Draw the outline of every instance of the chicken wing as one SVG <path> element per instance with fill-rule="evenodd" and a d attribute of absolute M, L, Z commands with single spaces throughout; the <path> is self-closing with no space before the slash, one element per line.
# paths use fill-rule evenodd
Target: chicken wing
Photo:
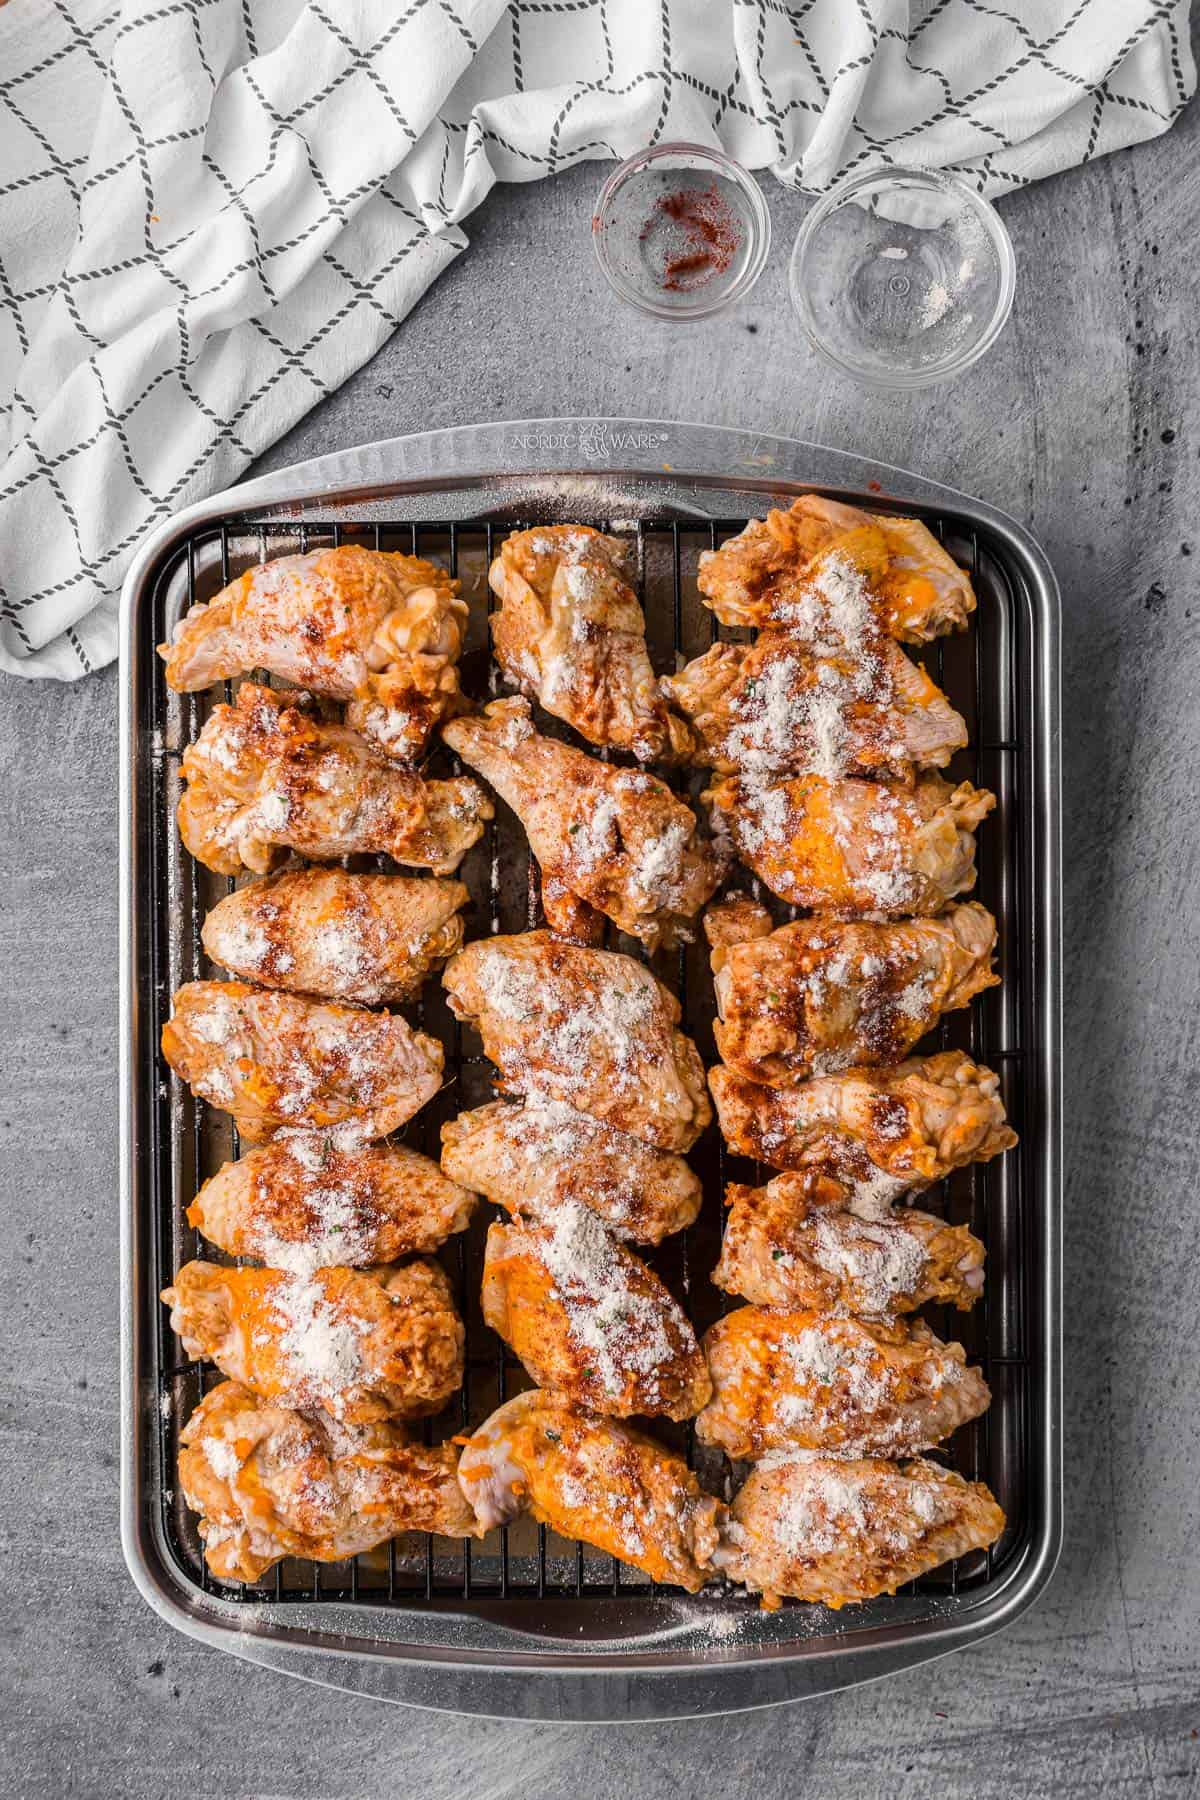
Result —
<path fill-rule="evenodd" d="M 188 1222 L 229 1256 L 254 1258 L 271 1266 L 291 1268 L 301 1259 L 315 1267 L 339 1265 L 363 1267 L 393 1262 L 405 1254 L 435 1250 L 447 1237 L 468 1227 L 478 1196 L 448 1179 L 432 1160 L 402 1145 L 365 1143 L 354 1127 L 336 1127 L 324 1132 L 281 1131 L 271 1143 L 225 1164 L 205 1182 L 187 1211 Z"/>
<path fill-rule="evenodd" d="M 956 895 L 970 890 L 976 882 L 974 830 L 995 805 L 995 795 L 964 782 L 953 788 L 939 774 L 925 772 L 909 787 L 810 774 L 768 785 L 738 777 L 723 778 L 703 795 L 726 823 L 741 857 L 776 895 L 795 905 L 847 915 L 867 914 L 892 918 L 941 911 Z"/>
<path fill-rule="evenodd" d="M 558 1101 L 536 1101 L 519 1105 L 497 1100 L 442 1125 L 442 1169 L 454 1181 L 480 1192 L 515 1215 L 540 1213 L 569 1202 L 581 1202 L 601 1217 L 619 1239 L 652 1245 L 693 1223 L 703 1197 L 699 1179 L 680 1156 L 653 1147 Z"/>
<path fill-rule="evenodd" d="M 698 743 L 694 759 L 724 774 L 751 772 L 761 780 L 811 772 L 835 779 L 847 774 L 910 777 L 914 768 L 943 767 L 968 740 L 966 724 L 931 678 L 887 638 L 854 653 L 819 656 L 784 631 L 764 631 L 753 644 L 719 642 L 660 686 L 671 703 L 689 721 Z"/>
<path fill-rule="evenodd" d="M 968 1311 L 983 1290 L 984 1245 L 964 1226 L 951 1226 L 938 1217 L 910 1208 L 890 1210 L 882 1217 L 864 1220 L 846 1208 L 847 1189 L 810 1170 L 804 1174 L 778 1175 L 761 1189 L 732 1183 L 725 1194 L 729 1209 L 719 1262 L 711 1275 L 714 1284 L 757 1305 L 787 1309 L 843 1309 L 856 1314 L 877 1315 L 911 1311 L 931 1301 L 947 1302 Z"/>
<path fill-rule="evenodd" d="M 455 1015 L 478 1025 L 486 1053 L 500 1068 L 499 1086 L 510 1093 L 564 1102 L 658 1148 L 682 1152 L 690 1148 L 712 1117 L 694 1044 L 676 1028 L 681 1011 L 675 998 L 646 968 L 628 956 L 561 943 L 544 930 L 474 941 L 449 962 L 442 977 Z"/>
<path fill-rule="evenodd" d="M 719 1019 L 713 1027 L 719 1052 L 735 1073 L 768 1086 L 787 1087 L 809 1076 L 835 1073 L 855 1065 L 876 1066 L 900 1062 L 945 1012 L 967 1005 L 976 993 L 999 983 L 991 965 L 997 930 L 992 915 L 978 903 L 957 904 L 939 918 L 890 923 L 838 921 L 820 917 L 799 921 L 759 936 L 760 915 L 770 917 L 740 895 L 734 895 L 706 915 L 705 930 L 716 937 L 711 957 Z M 740 943 L 731 935 L 740 928 L 748 933 Z"/>
<path fill-rule="evenodd" d="M 773 1456 L 757 1466 L 736 1496 L 715 1562 L 727 1577 L 763 1594 L 765 1608 L 775 1608 L 783 1596 L 838 1607 L 886 1593 L 947 1561 L 996 1542 L 1006 1525 L 1004 1514 L 987 1487 L 929 1461 L 846 1460 L 803 1454 Z"/>
<path fill-rule="evenodd" d="M 201 1098 L 232 1115 L 241 1134 L 252 1142 L 267 1140 L 282 1126 L 317 1129 L 352 1122 L 364 1138 L 384 1137 L 411 1118 L 440 1088 L 444 1053 L 439 1042 L 411 1028 L 401 1016 L 312 1001 L 235 982 L 198 981 L 185 984 L 175 995 L 174 1012 L 162 1030 L 162 1053 L 171 1067 Z"/>
<path fill-rule="evenodd" d="M 179 1479 L 186 1504 L 200 1515 L 199 1530 L 209 1568 L 221 1580 L 256 1582 L 283 1557 L 298 1556 L 326 1563 L 351 1557 L 408 1530 L 457 1537 L 483 1535 L 457 1483 L 457 1453 L 451 1445 L 409 1444 L 403 1427 L 390 1422 L 339 1424 L 319 1410 L 305 1413 L 259 1399 L 248 1389 L 229 1380 L 209 1392 L 180 1434 Z"/>
<path fill-rule="evenodd" d="M 336 1418 L 353 1422 L 426 1416 L 437 1412 L 462 1383 L 464 1332 L 443 1270 L 431 1260 L 420 1259 L 366 1270 L 332 1267 L 297 1275 L 280 1269 L 229 1268 L 197 1260 L 185 1264 L 161 1298 L 171 1309 L 171 1324 L 191 1360 L 210 1358 L 223 1374 L 266 1399 L 301 1408 L 322 1407 Z"/>
<path fill-rule="evenodd" d="M 625 548 L 619 540 L 582 525 L 547 525 L 509 536 L 491 567 L 488 580 L 501 605 L 492 622 L 495 657 L 507 677 L 551 713 L 569 723 L 591 743 L 632 751 L 642 761 L 656 760 L 689 748 L 687 727 L 670 717 L 657 685 L 646 648 L 644 617 L 635 593 L 628 583 Z"/>
<path fill-rule="evenodd" d="M 686 935 L 686 923 L 713 893 L 727 871 L 729 856 L 698 837 L 696 815 L 660 780 L 647 773 L 610 766 L 581 751 L 538 734 L 531 725 L 528 701 L 515 698 L 492 703 L 481 715 L 454 720 L 443 731 L 447 743 L 498 792 L 520 818 L 542 871 L 544 890 L 565 889 L 653 949 Z"/>
<path fill-rule="evenodd" d="M 923 642 L 963 626 L 977 603 L 968 577 L 919 520 L 871 513 L 812 494 L 799 497 L 788 510 L 773 510 L 717 549 L 701 555 L 698 584 L 707 604 L 728 625 L 782 626 L 814 646 L 858 645 L 881 632 L 905 642 Z"/>
<path fill-rule="evenodd" d="M 779 1311 L 747 1306 L 725 1316 L 707 1332 L 703 1345 L 715 1392 L 695 1422 L 699 1441 L 722 1448 L 731 1458 L 753 1460 L 780 1448 L 818 1449 L 859 1456 L 904 1456 L 936 1444 L 988 1407 L 991 1393 L 978 1368 L 968 1367 L 962 1345 L 941 1343 L 922 1322 L 867 1320 L 813 1310 Z"/>
<path fill-rule="evenodd" d="M 525 1511 L 563 1536 L 585 1542 L 641 1570 L 652 1579 L 697 1591 L 707 1579 L 726 1511 L 719 1501 L 703 1493 L 686 1463 L 640 1432 L 621 1423 L 576 1412 L 564 1399 L 534 1390 L 507 1402 L 468 1440 L 459 1463 L 459 1483 L 480 1524 L 487 1529 L 506 1524 Z"/>
<path fill-rule="evenodd" d="M 437 723 L 462 704 L 457 668 L 468 611 L 457 582 L 443 570 L 419 558 L 350 544 L 276 559 L 246 571 L 208 603 L 194 606 L 176 625 L 172 642 L 159 647 L 170 687 L 191 692 L 258 668 L 337 700 L 353 702 L 348 722 L 401 761 L 419 762 Z"/>
<path fill-rule="evenodd" d="M 232 892 L 207 915 L 202 932 L 203 945 L 211 960 L 244 979 L 270 987 L 370 1005 L 399 1004 L 415 999 L 431 969 L 462 947 L 463 923 L 459 910 L 470 898 L 462 882 L 381 874 L 354 874 L 341 869 L 304 868 L 269 877 Z"/>
<path fill-rule="evenodd" d="M 688 1319 L 658 1277 L 614 1237 L 595 1213 L 579 1203 L 566 1201 L 541 1218 L 492 1225 L 488 1233 L 482 1288 L 483 1319 L 511 1346 L 537 1384 L 558 1393 L 581 1408 L 616 1417 L 659 1414 L 678 1420 L 693 1416 L 712 1393 L 705 1362 Z"/>
<path fill-rule="evenodd" d="M 959 1166 L 992 1158 L 1016 1144 L 1016 1134 L 1007 1126 L 997 1076 L 959 1051 L 947 1051 L 876 1073 L 859 1069 L 819 1078 L 786 1090 L 758 1086 L 720 1065 L 708 1073 L 722 1131 L 733 1150 L 786 1172 L 816 1168 L 848 1183 L 856 1192 L 855 1210 L 868 1209 L 873 1197 L 885 1204 L 904 1191 L 925 1188 Z"/>
<path fill-rule="evenodd" d="M 357 853 L 384 853 L 401 863 L 449 875 L 480 836 L 494 810 L 481 789 L 468 778 L 429 782 L 395 764 L 349 727 L 323 722 L 309 711 L 304 697 L 243 682 L 233 705 L 216 705 L 197 739 L 185 750 L 181 768 L 188 785 L 178 807 L 179 830 L 187 849 L 201 862 L 220 873 L 267 872 L 290 850 L 311 860 L 326 861 Z"/>

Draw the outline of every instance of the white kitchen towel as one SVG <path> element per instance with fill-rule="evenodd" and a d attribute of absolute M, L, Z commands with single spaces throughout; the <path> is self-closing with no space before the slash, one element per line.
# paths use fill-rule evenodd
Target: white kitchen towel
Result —
<path fill-rule="evenodd" d="M 956 168 L 992 194 L 1164 131 L 1195 86 L 1183 0 L 799 0 L 333 0 L 0 0 L 0 668 L 70 679 L 113 658 L 120 578 L 141 535 L 176 509 L 223 486 L 379 347 L 441 270 L 467 245 L 461 223 L 496 181 L 531 180 L 671 138 L 720 143 L 742 162 L 812 191 L 873 162 Z"/>

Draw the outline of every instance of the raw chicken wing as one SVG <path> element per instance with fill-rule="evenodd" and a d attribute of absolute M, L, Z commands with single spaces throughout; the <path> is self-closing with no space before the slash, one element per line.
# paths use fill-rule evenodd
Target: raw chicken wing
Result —
<path fill-rule="evenodd" d="M 480 1524 L 487 1530 L 510 1522 L 524 1511 L 565 1537 L 581 1540 L 639 1569 L 655 1581 L 672 1583 L 695 1593 L 707 1579 L 726 1511 L 719 1501 L 703 1493 L 684 1461 L 628 1425 L 575 1411 L 564 1399 L 534 1390 L 507 1402 L 469 1439 L 459 1462 L 459 1483 Z"/>
<path fill-rule="evenodd" d="M 488 581 L 502 604 L 492 620 L 495 657 L 507 677 L 549 712 L 568 722 L 593 744 L 632 751 L 641 761 L 657 760 L 689 747 L 687 728 L 671 718 L 659 692 L 646 647 L 644 617 L 637 597 L 627 580 L 626 553 L 622 543 L 585 525 L 547 525 L 509 536 L 492 565 Z"/>
<path fill-rule="evenodd" d="M 939 918 L 884 923 L 811 918 L 771 930 L 769 914 L 742 895 L 733 895 L 706 914 L 719 1019 L 714 1027 L 718 1051 L 735 1073 L 768 1086 L 787 1087 L 814 1074 L 833 1073 L 856 1065 L 877 1066 L 900 1062 L 945 1012 L 967 1005 L 975 994 L 999 982 L 991 966 L 997 931 L 992 915 L 978 903 L 956 904 Z"/>
<path fill-rule="evenodd" d="M 799 497 L 788 510 L 773 510 L 716 550 L 701 554 L 698 586 L 717 617 L 729 625 L 782 626 L 813 646 L 846 645 L 852 649 L 873 635 L 885 634 L 906 642 L 923 642 L 964 625 L 976 602 L 969 578 L 919 520 L 866 512 L 810 493 Z"/>
<path fill-rule="evenodd" d="M 969 1230 L 912 1208 L 891 1209 L 865 1220 L 846 1208 L 847 1189 L 810 1170 L 804 1174 L 778 1175 L 761 1189 L 732 1183 L 725 1194 L 729 1208 L 720 1259 L 711 1276 L 715 1285 L 759 1305 L 788 1309 L 842 1309 L 856 1314 L 877 1315 L 911 1311 L 931 1301 L 949 1302 L 967 1311 L 983 1291 L 984 1246 Z"/>
<path fill-rule="evenodd" d="M 484 1321 L 509 1343 L 538 1386 L 557 1392 L 581 1408 L 612 1416 L 661 1414 L 677 1420 L 693 1416 L 712 1393 L 705 1362 L 689 1321 L 658 1277 L 612 1235 L 594 1212 L 579 1203 L 565 1202 L 542 1218 L 493 1225 L 488 1232 L 482 1291 Z"/>
<path fill-rule="evenodd" d="M 170 1321 L 190 1359 L 210 1358 L 225 1375 L 266 1399 L 301 1408 L 322 1407 L 336 1418 L 354 1422 L 435 1414 L 462 1383 L 464 1332 L 443 1270 L 431 1260 L 417 1260 L 365 1270 L 334 1267 L 295 1273 L 279 1269 L 229 1268 L 197 1260 L 185 1264 L 161 1299 L 172 1308 Z"/>
<path fill-rule="evenodd" d="M 735 1151 L 785 1171 L 815 1168 L 853 1186 L 859 1211 L 874 1198 L 885 1203 L 906 1190 L 924 1188 L 967 1163 L 988 1160 L 1016 1144 L 1016 1134 L 1007 1126 L 997 1076 L 959 1051 L 945 1051 L 924 1059 L 912 1059 L 889 1071 L 854 1070 L 812 1080 L 787 1090 L 758 1086 L 720 1065 L 708 1073 L 723 1135 Z"/>
<path fill-rule="evenodd" d="M 431 969 L 462 947 L 463 923 L 459 910 L 470 898 L 462 882 L 384 874 L 354 874 L 339 868 L 306 868 L 272 876 L 233 891 L 208 914 L 201 934 L 210 959 L 240 977 L 266 986 L 369 1005 L 398 1004 L 415 999 Z"/>
<path fill-rule="evenodd" d="M 970 890 L 976 882 L 974 831 L 995 805 L 995 796 L 964 781 L 954 788 L 936 773 L 924 772 L 912 787 L 810 774 L 766 785 L 740 777 L 724 778 L 704 795 L 727 826 L 740 855 L 773 893 L 794 905 L 852 916 L 862 914 L 896 917 L 940 912 L 954 896 Z"/>
<path fill-rule="evenodd" d="M 180 1434 L 179 1479 L 186 1504 L 200 1515 L 199 1530 L 209 1568 L 220 1580 L 256 1582 L 283 1557 L 296 1556 L 327 1563 L 351 1557 L 406 1531 L 430 1532 L 456 1537 L 482 1535 L 457 1483 L 457 1454 L 451 1445 L 426 1446 L 408 1442 L 404 1428 L 390 1422 L 340 1424 L 319 1410 L 304 1413 L 261 1399 L 236 1382 L 226 1382 L 209 1392 Z"/>
<path fill-rule="evenodd" d="M 319 720 L 301 694 L 278 692 L 244 681 L 233 705 L 216 705 L 197 739 L 185 750 L 181 768 L 188 785 L 178 807 L 179 830 L 187 849 L 201 862 L 220 873 L 269 872 L 288 850 L 313 861 L 328 861 L 359 853 L 386 854 L 401 863 L 449 875 L 480 836 L 493 810 L 482 790 L 468 778 L 429 782 L 392 762 L 352 728 Z"/>
<path fill-rule="evenodd" d="M 778 1455 L 759 1463 L 735 1498 L 715 1562 L 727 1577 L 763 1594 L 764 1607 L 775 1608 L 783 1596 L 838 1607 L 886 1593 L 947 1561 L 995 1543 L 1005 1527 L 1005 1516 L 987 1487 L 929 1461 L 840 1460 L 820 1455 Z"/>
<path fill-rule="evenodd" d="M 569 1202 L 581 1202 L 602 1218 L 619 1239 L 650 1245 L 692 1224 L 700 1209 L 702 1191 L 699 1179 L 680 1156 L 653 1147 L 558 1101 L 531 1101 L 521 1105 L 497 1100 L 442 1125 L 442 1170 L 455 1181 L 476 1190 L 514 1215 L 539 1214 Z"/>
<path fill-rule="evenodd" d="M 208 603 L 194 606 L 176 626 L 172 643 L 160 646 L 169 686 L 187 692 L 257 669 L 341 701 L 353 702 L 347 721 L 403 762 L 420 761 L 436 723 L 462 705 L 457 669 L 468 610 L 459 593 L 459 583 L 437 566 L 418 558 L 350 544 L 276 559 L 246 571 Z"/>
<path fill-rule="evenodd" d="M 162 1053 L 173 1070 L 205 1101 L 232 1114 L 240 1133 L 252 1142 L 264 1141 L 284 1126 L 316 1129 L 352 1122 L 364 1138 L 384 1137 L 411 1118 L 440 1088 L 444 1053 L 439 1042 L 411 1028 L 401 1016 L 308 1000 L 235 982 L 196 981 L 184 985 L 175 995 L 174 1012 L 162 1030 Z"/>
<path fill-rule="evenodd" d="M 675 997 L 643 966 L 628 956 L 559 942 L 547 931 L 475 940 L 449 962 L 442 977 L 455 1015 L 478 1025 L 486 1053 L 500 1068 L 499 1086 L 512 1094 L 563 1101 L 659 1148 L 686 1152 L 712 1118 L 695 1045 L 676 1028 L 681 1011 Z"/>
<path fill-rule="evenodd" d="M 749 1305 L 722 1318 L 706 1333 L 704 1344 L 714 1395 L 695 1423 L 700 1442 L 721 1447 L 730 1458 L 753 1460 L 780 1448 L 820 1449 L 848 1455 L 903 1456 L 936 1444 L 987 1408 L 991 1394 L 979 1370 L 968 1366 L 962 1345 L 941 1343 L 922 1322 L 867 1320 L 813 1310 L 777 1311 Z"/>
<path fill-rule="evenodd" d="M 534 731 L 527 700 L 516 698 L 494 702 L 481 715 L 454 720 L 443 731 L 447 743 L 495 788 L 521 820 L 541 869 L 547 916 L 554 923 L 554 903 L 563 890 L 645 942 L 651 950 L 687 934 L 686 923 L 710 897 L 726 872 L 729 857 L 698 837 L 696 814 L 660 780 L 647 773 L 615 767 Z"/>
<path fill-rule="evenodd" d="M 272 1142 L 222 1166 L 202 1187 L 187 1211 L 188 1222 L 229 1256 L 254 1258 L 274 1266 L 291 1266 L 299 1258 L 309 1259 L 314 1267 L 337 1265 L 363 1267 L 390 1262 L 413 1252 L 435 1250 L 447 1237 L 468 1227 L 478 1197 L 448 1178 L 432 1160 L 402 1145 L 367 1143 L 354 1127 L 335 1127 L 323 1132 L 282 1131 Z"/>

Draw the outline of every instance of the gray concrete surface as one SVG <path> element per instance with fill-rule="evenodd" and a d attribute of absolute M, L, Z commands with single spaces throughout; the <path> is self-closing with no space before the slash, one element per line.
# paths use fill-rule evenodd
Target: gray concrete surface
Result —
<path fill-rule="evenodd" d="M 785 251 L 807 203 L 772 191 L 777 247 L 761 286 L 738 314 L 678 335 L 619 310 L 593 268 L 586 221 L 598 170 L 495 196 L 472 225 L 473 245 L 382 354 L 276 449 L 272 465 L 378 435 L 487 417 L 603 411 L 689 417 L 819 438 L 945 478 L 1014 511 L 1043 538 L 1064 585 L 1067 893 L 1067 1546 L 1059 1576 L 1039 1610 L 981 1649 L 866 1690 L 758 1716 L 653 1728 L 553 1728 L 434 1717 L 323 1693 L 238 1665 L 172 1634 L 146 1609 L 124 1574 L 117 1537 L 116 909 L 116 680 L 112 672 L 69 689 L 7 681 L 0 699 L 0 1027 L 5 1072 L 0 1117 L 5 1249 L 0 1286 L 0 1793 L 18 1800 L 284 1797 L 290 1800 L 495 1800 L 512 1794 L 648 1800 L 700 1791 L 760 1799 L 1200 1795 L 1200 1569 L 1197 1562 L 1197 1042 L 1200 819 L 1193 795 L 1200 748 L 1200 487 L 1195 247 L 1200 238 L 1200 117 L 1194 109 L 1172 136 L 1005 201 L 1021 269 L 1014 322 L 984 365 L 953 389 L 908 397 L 869 396 L 823 370 L 800 344 L 785 302 Z"/>

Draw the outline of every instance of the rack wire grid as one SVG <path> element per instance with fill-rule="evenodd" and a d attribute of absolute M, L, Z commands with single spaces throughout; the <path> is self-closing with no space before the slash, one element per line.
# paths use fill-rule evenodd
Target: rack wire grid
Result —
<path fill-rule="evenodd" d="M 993 790 L 998 808 L 978 833 L 978 897 L 997 916 L 1000 985 L 944 1020 L 921 1049 L 959 1047 L 997 1071 L 1010 1121 L 1024 1137 L 1023 1047 L 1030 1041 L 1032 997 L 1022 976 L 1031 906 L 1025 889 L 1032 804 L 1021 773 L 1022 727 L 1032 702 L 1024 679 L 1022 577 L 997 539 L 970 520 L 925 514 L 929 527 L 971 575 L 980 603 L 968 631 L 915 652 L 967 721 L 971 742 L 945 773 Z M 234 1602 L 333 1601 L 466 1609 L 518 1596 L 593 1602 L 599 1607 L 660 1592 L 639 1571 L 524 1519 L 477 1542 L 411 1535 L 337 1565 L 289 1559 L 252 1587 L 218 1582 L 205 1567 L 196 1525 L 175 1484 L 178 1433 L 218 1373 L 186 1360 L 159 1304 L 155 1337 L 159 1388 L 158 1487 L 164 1541 L 183 1579 Z M 970 1478 L 986 1480 L 1008 1516 L 998 1544 L 945 1565 L 899 1591 L 937 1603 L 993 1583 L 1021 1548 L 1027 1522 L 1030 1406 L 1029 1313 L 1034 1291 L 1026 1152 L 1020 1147 L 993 1162 L 964 1169 L 921 1197 L 921 1206 L 971 1228 L 988 1247 L 985 1295 L 969 1315 L 932 1305 L 922 1312 L 940 1337 L 959 1340 L 992 1385 L 992 1407 L 935 1453 Z M 489 654 L 488 566 L 503 537 L 530 522 L 492 515 L 468 522 L 314 525 L 223 521 L 202 525 L 162 568 L 152 597 L 155 638 L 164 642 L 175 619 L 251 565 L 284 554 L 352 541 L 443 561 L 459 579 L 472 611 L 462 670 L 465 693 L 481 701 L 502 691 L 501 677 Z M 180 759 L 222 692 L 177 696 L 154 669 L 147 701 L 152 746 L 143 768 L 152 820 L 147 914 L 154 1046 L 179 984 L 215 974 L 201 950 L 200 929 L 206 911 L 236 883 L 205 870 L 182 850 L 173 819 L 181 790 Z M 157 1293 L 189 1257 L 219 1257 L 186 1222 L 185 1210 L 199 1185 L 240 1147 L 229 1118 L 194 1098 L 156 1051 L 142 1075 L 150 1087 L 154 1285 Z M 746 639 L 749 632 L 721 628 L 698 599 L 698 556 L 743 528 L 745 518 L 700 522 L 589 520 L 630 542 L 652 658 L 660 673 L 677 668 L 720 638 Z M 482 1206 L 471 1226 L 441 1251 L 466 1327 L 465 1379 L 458 1400 L 424 1427 L 430 1442 L 476 1427 L 507 1397 L 532 1383 L 480 1314 L 479 1291 L 486 1226 L 499 1210 Z M 714 1123 L 689 1158 L 704 1183 L 704 1204 L 694 1226 L 645 1254 L 702 1333 L 732 1303 L 707 1280 L 719 1253 L 725 1183 L 768 1178 L 770 1171 L 727 1152 Z M 516 817 L 498 800 L 495 819 L 458 872 L 471 891 L 466 937 L 524 930 L 541 922 L 536 868 Z M 495 1094 L 476 1033 L 452 1018 L 435 975 L 409 1016 L 446 1047 L 446 1083 L 400 1136 L 436 1159 L 441 1122 Z M 638 942 L 610 933 L 607 943 L 647 960 L 680 998 L 684 1024 L 709 1067 L 714 1061 L 712 980 L 702 939 L 649 960 Z M 695 1441 L 693 1428 L 655 1419 L 647 1428 L 686 1456 L 707 1489 L 730 1499 L 744 1471 Z M 703 1597 L 728 1609 L 755 1604 L 739 1591 L 717 1582 Z M 736 869 L 730 881 L 766 898 L 778 920 L 797 916 Z M 658 771 L 696 798 L 704 777 Z M 431 774 L 460 770 L 443 747 L 430 761 Z M 887 1597 L 857 1611 L 885 1623 Z M 559 722 L 541 714 L 540 729 L 569 739 Z M 350 859 L 350 867 L 391 867 L 386 859 Z"/>

